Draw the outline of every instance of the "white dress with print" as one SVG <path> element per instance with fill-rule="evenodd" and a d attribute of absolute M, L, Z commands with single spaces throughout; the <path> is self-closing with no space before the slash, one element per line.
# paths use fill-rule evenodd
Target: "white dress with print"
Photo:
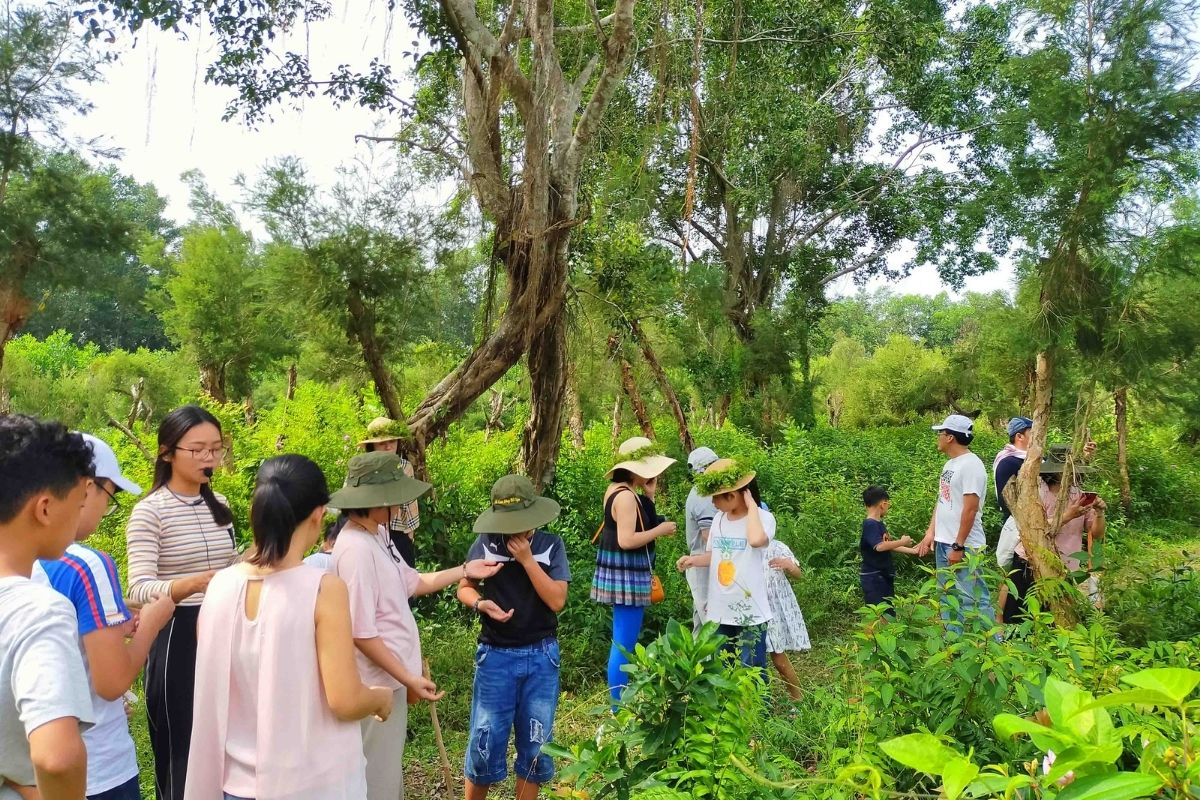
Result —
<path fill-rule="evenodd" d="M 795 557 L 789 547 L 778 539 L 773 539 L 764 550 L 763 554 L 766 577 L 766 592 L 773 616 L 767 624 L 766 650 L 771 653 L 810 650 L 811 644 L 804 619 L 786 572 L 768 566 L 771 560 L 780 557 L 795 561 Z"/>

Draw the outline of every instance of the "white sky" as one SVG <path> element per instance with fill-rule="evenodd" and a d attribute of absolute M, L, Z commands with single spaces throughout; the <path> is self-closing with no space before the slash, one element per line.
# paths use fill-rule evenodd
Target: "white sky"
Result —
<path fill-rule="evenodd" d="M 301 158 L 317 184 L 332 185 L 337 167 L 367 155 L 370 146 L 353 140 L 356 133 L 388 133 L 388 121 L 355 106 L 338 107 L 322 96 L 300 102 L 299 107 L 277 106 L 272 119 L 251 130 L 238 120 L 222 121 L 222 114 L 233 91 L 204 83 L 204 70 L 212 60 L 215 43 L 205 32 L 190 31 L 188 40 L 147 27 L 134 43 L 129 37 L 118 43 L 120 58 L 105 68 L 106 82 L 89 87 L 87 93 L 95 107 L 91 114 L 71 122 L 71 129 L 81 140 L 102 136 L 107 144 L 122 149 L 119 168 L 141 181 L 152 182 L 170 202 L 169 213 L 175 220 L 188 220 L 188 193 L 178 176 L 188 169 L 200 169 L 217 195 L 232 202 L 237 196 L 233 181 L 238 174 L 254 175 L 265 162 L 289 154 Z M 287 45 L 308 52 L 315 76 L 345 62 L 353 68 L 364 67 L 372 55 L 388 56 L 396 72 L 404 71 L 401 54 L 414 38 L 402 15 L 388 16 L 382 2 L 338 4 L 339 11 Z M 921 268 L 908 278 L 891 286 L 898 293 L 933 294 L 947 289 L 932 268 Z M 966 282 L 968 291 L 1012 290 L 1013 272 L 1010 267 Z M 857 290 L 850 279 L 842 279 L 829 287 L 832 295 L 852 294 Z M 885 284 L 876 280 L 869 288 Z"/>

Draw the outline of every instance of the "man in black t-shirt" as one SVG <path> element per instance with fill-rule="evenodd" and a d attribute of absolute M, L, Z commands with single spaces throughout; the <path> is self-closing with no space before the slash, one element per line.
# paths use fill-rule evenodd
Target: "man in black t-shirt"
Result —
<path fill-rule="evenodd" d="M 482 582 L 461 580 L 457 598 L 480 616 L 481 624 L 472 699 L 469 740 L 465 758 L 466 800 L 483 800 L 491 786 L 508 778 L 506 759 L 510 731 L 515 734 L 516 798 L 531 798 L 555 775 L 551 758 L 540 750 L 550 739 L 558 700 L 560 653 L 556 636 L 559 614 L 566 602 L 570 571 L 562 538 L 539 529 L 557 518 L 560 508 L 555 501 L 537 495 L 527 478 L 509 474 L 492 487 L 492 507 L 477 518 L 473 528 L 478 535 L 467 556 L 503 564 L 498 573 Z"/>

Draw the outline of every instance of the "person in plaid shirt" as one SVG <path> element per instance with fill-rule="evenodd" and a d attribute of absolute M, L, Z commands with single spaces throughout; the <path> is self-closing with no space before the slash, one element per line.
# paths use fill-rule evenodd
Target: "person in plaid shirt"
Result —
<path fill-rule="evenodd" d="M 403 472 L 410 477 L 415 477 L 412 465 L 399 450 L 400 442 L 410 435 L 407 425 L 403 422 L 384 417 L 377 417 L 367 427 L 367 437 L 358 444 L 368 452 L 380 451 L 397 453 L 400 458 Z M 406 563 L 411 567 L 416 567 L 415 533 L 420 523 L 420 515 L 418 503 L 415 501 L 399 507 L 398 513 L 391 520 L 389 531 L 394 546 Z"/>

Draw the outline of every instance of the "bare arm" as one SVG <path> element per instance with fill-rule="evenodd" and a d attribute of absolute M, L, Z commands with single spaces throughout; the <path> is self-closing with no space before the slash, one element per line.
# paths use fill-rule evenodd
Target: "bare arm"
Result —
<path fill-rule="evenodd" d="M 317 657 L 325 695 L 331 709 L 341 721 L 354 721 L 375 714 L 386 717 L 391 708 L 392 692 L 382 687 L 367 687 L 361 681 L 353 654 L 348 593 L 345 583 L 334 575 L 326 575 L 322 578 L 315 611 Z"/>
<path fill-rule="evenodd" d="M 686 555 L 682 556 L 677 560 L 676 565 L 677 569 L 681 572 L 685 571 L 690 568 L 701 567 L 710 567 L 712 558 L 712 551 L 710 550 L 704 553 L 695 555 Z"/>
<path fill-rule="evenodd" d="M 647 531 L 636 531 L 638 516 L 638 501 L 633 492 L 621 490 L 613 503 L 612 509 L 614 518 L 617 524 L 617 535 L 618 545 L 625 550 L 637 549 L 645 546 L 661 536 L 674 533 L 676 526 L 674 522 L 666 521 Z"/>
<path fill-rule="evenodd" d="M 490 563 L 483 559 L 478 559 L 458 566 L 432 573 L 421 573 L 419 583 L 412 596 L 422 596 L 434 593 L 457 583 L 464 579 L 482 580 L 492 576 L 503 566 L 497 563 Z"/>
<path fill-rule="evenodd" d="M 979 510 L 980 503 L 980 499 L 979 495 L 973 494 L 965 494 L 963 497 L 963 509 L 960 521 L 959 530 L 956 538 L 957 544 L 964 544 L 970 533 Z"/>
<path fill-rule="evenodd" d="M 53 720 L 35 729 L 29 736 L 30 757 L 34 768 L 36 784 L 43 800 L 84 800 L 86 785 L 86 751 L 79 729 L 79 720 L 73 716 Z"/>
<path fill-rule="evenodd" d="M 137 629 L 130 641 L 126 643 L 126 625 L 98 629 L 85 635 L 82 640 L 90 668 L 92 687 L 101 698 L 110 701 L 118 699 L 130 688 L 145 664 L 150 647 L 158 634 L 174 614 L 175 605 L 169 597 L 160 597 L 143 607 Z"/>
<path fill-rule="evenodd" d="M 746 535 L 749 546 L 756 549 L 766 547 L 769 542 L 769 538 L 763 525 L 760 510 L 749 490 L 743 490 L 743 495 L 747 508 L 747 520 Z"/>

